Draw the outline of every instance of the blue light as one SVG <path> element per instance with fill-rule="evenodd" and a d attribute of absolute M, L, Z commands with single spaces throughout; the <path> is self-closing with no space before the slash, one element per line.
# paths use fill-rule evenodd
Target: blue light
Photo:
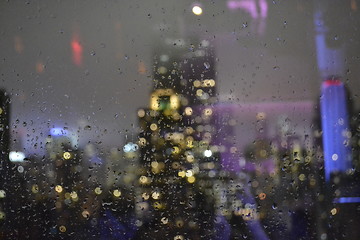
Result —
<path fill-rule="evenodd" d="M 360 197 L 340 197 L 342 198 L 338 198 L 334 199 L 333 203 L 359 203 L 360 201 Z"/>
<path fill-rule="evenodd" d="M 352 162 L 350 138 L 351 136 L 349 128 L 348 111 L 347 113 L 346 98 L 344 84 L 339 80 L 325 80 L 322 85 L 322 95 L 320 99 L 321 109 L 321 117 L 323 134 L 323 138 L 325 173 L 325 179 L 327 183 L 330 179 L 331 173 L 338 172 L 345 172 L 352 168 Z"/>
<path fill-rule="evenodd" d="M 52 128 L 50 131 L 50 135 L 53 136 L 64 136 L 68 135 L 68 131 L 62 128 Z"/>

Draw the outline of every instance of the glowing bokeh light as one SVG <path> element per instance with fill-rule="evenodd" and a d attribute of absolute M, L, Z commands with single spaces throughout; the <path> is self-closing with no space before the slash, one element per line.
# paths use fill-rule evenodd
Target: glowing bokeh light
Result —
<path fill-rule="evenodd" d="M 78 39 L 78 37 L 74 36 L 71 41 L 72 56 L 73 62 L 75 65 L 80 66 L 82 65 L 82 59 L 83 51 L 83 47 Z"/>
<path fill-rule="evenodd" d="M 194 7 L 193 5 L 192 12 L 196 15 L 201 15 L 203 12 L 202 8 L 200 6 L 196 5 Z"/>
<path fill-rule="evenodd" d="M 210 150 L 205 150 L 204 152 L 204 156 L 207 157 L 211 157 L 212 155 L 212 151 Z"/>
<path fill-rule="evenodd" d="M 121 195 L 121 191 L 117 189 L 113 191 L 113 195 L 116 197 L 120 197 Z"/>
<path fill-rule="evenodd" d="M 59 193 L 60 193 L 64 190 L 63 189 L 61 185 L 57 185 L 55 188 L 55 191 Z"/>
<path fill-rule="evenodd" d="M 23 162 L 25 158 L 25 154 L 22 152 L 15 151 L 11 151 L 9 154 L 9 160 L 12 162 Z"/>

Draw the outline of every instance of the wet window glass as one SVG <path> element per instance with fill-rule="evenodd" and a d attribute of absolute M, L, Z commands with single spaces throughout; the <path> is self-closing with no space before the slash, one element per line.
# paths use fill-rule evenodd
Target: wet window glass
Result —
<path fill-rule="evenodd" d="M 360 0 L 337 0 L 286 1 L 282 0 L 120 1 L 1 1 L 0 9 L 0 239 L 135 239 L 197 240 L 202 239 L 226 240 L 245 239 L 264 240 L 271 239 L 360 239 L 360 173 L 360 55 Z"/>

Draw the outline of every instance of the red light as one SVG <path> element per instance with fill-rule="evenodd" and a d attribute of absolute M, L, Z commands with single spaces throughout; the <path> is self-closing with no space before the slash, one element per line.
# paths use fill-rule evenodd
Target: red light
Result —
<path fill-rule="evenodd" d="M 75 65 L 80 66 L 82 65 L 82 56 L 83 48 L 80 42 L 78 41 L 76 37 L 73 37 L 72 41 L 71 42 L 72 53 L 73 61 Z"/>
<path fill-rule="evenodd" d="M 323 84 L 325 87 L 334 86 L 339 86 L 343 83 L 341 81 L 336 79 L 332 80 L 328 79 L 330 80 L 325 80 L 323 83 Z"/>

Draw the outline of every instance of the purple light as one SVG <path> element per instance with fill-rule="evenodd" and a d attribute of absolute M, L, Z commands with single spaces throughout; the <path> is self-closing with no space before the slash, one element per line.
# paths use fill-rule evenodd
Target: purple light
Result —
<path fill-rule="evenodd" d="M 249 13 L 253 19 L 264 18 L 268 17 L 267 16 L 268 6 L 266 0 L 231 0 L 227 2 L 227 4 L 228 8 L 233 10 L 238 9 L 242 9 Z"/>

